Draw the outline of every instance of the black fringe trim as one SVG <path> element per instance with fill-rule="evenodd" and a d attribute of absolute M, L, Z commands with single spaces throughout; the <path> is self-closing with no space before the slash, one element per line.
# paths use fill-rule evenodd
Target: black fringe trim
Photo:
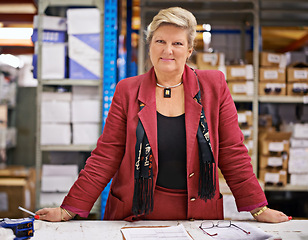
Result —
<path fill-rule="evenodd" d="M 140 179 L 135 179 L 134 194 L 133 199 L 132 212 L 135 216 L 148 214 L 153 211 L 153 178 L 142 178 Z"/>

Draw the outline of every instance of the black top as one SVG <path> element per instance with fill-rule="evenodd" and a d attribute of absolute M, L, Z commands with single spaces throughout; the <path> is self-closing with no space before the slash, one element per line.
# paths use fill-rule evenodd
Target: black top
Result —
<path fill-rule="evenodd" d="M 168 117 L 161 114 L 157 112 L 158 136 L 158 172 L 157 185 L 163 187 L 171 189 L 187 189 L 186 168 L 186 142 L 185 119 L 185 113 L 179 116 L 173 117 Z"/>

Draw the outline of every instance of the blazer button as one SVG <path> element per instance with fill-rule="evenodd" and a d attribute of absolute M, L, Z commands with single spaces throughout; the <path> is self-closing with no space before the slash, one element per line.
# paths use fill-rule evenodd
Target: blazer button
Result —
<path fill-rule="evenodd" d="M 192 202 L 196 200 L 197 199 L 193 197 L 189 200 L 191 201 L 192 201 Z"/>
<path fill-rule="evenodd" d="M 192 175 L 193 177 L 195 173 L 194 172 L 190 174 L 189 176 L 191 179 Z"/>

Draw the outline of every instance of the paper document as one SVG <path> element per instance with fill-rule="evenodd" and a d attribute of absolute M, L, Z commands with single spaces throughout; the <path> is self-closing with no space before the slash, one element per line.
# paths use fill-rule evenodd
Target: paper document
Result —
<path fill-rule="evenodd" d="M 248 223 L 240 222 L 232 222 L 232 223 L 250 233 L 251 234 L 247 234 L 240 229 L 232 225 L 229 227 L 224 228 L 220 227 L 215 227 L 208 229 L 204 229 L 207 233 L 212 234 L 210 235 L 217 233 L 217 235 L 211 237 L 214 239 L 225 240 L 265 240 L 271 237 L 272 237 L 272 235 L 267 233 L 260 229 Z"/>
<path fill-rule="evenodd" d="M 163 227 L 142 227 L 122 228 L 121 231 L 124 237 L 124 239 L 129 240 L 145 240 L 143 239 L 150 240 L 192 240 L 192 239 L 186 231 L 183 225 L 181 224 L 177 226 Z"/>

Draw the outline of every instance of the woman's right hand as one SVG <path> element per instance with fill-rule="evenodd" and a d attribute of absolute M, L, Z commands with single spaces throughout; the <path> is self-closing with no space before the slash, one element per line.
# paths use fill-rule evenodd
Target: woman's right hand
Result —
<path fill-rule="evenodd" d="M 43 220 L 53 222 L 67 221 L 71 219 L 71 218 L 64 210 L 59 207 L 55 208 L 44 208 L 37 211 L 36 213 L 39 217 L 39 220 Z M 76 215 L 70 212 L 71 215 L 74 216 Z"/>

